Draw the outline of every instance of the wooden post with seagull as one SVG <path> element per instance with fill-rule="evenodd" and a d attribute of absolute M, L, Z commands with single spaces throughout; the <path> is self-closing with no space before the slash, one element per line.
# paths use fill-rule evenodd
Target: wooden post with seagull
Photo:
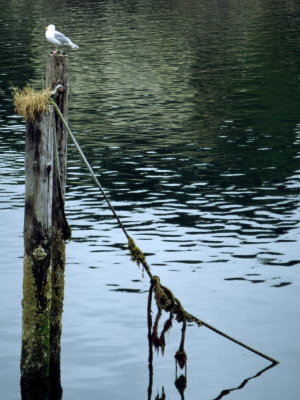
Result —
<path fill-rule="evenodd" d="M 61 322 L 63 309 L 64 287 L 65 253 L 65 240 L 71 236 L 64 212 L 64 204 L 66 173 L 67 145 L 67 133 L 49 102 L 47 106 L 43 111 L 34 112 L 28 116 L 26 123 L 25 156 L 25 205 L 24 228 L 24 256 L 22 337 L 21 370 L 22 394 L 28 391 L 28 382 L 54 377 L 59 380 L 59 386 L 54 390 L 60 390 L 60 352 Z M 66 119 L 68 112 L 68 55 L 63 53 L 56 54 L 50 53 L 47 62 L 46 84 L 55 94 L 55 102 Z M 40 398 L 45 398 L 41 393 Z"/>

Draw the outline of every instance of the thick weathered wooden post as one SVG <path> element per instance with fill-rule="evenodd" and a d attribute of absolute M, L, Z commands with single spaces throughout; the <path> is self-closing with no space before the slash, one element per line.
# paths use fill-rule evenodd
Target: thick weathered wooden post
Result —
<path fill-rule="evenodd" d="M 65 239 L 69 238 L 70 234 L 64 211 L 64 206 L 66 175 L 67 149 L 67 133 L 59 117 L 55 114 L 54 160 L 53 198 L 52 213 L 52 296 L 50 327 L 50 342 L 51 346 L 50 353 L 50 372 L 55 375 L 59 372 L 61 347 L 60 343 L 62 326 L 62 318 L 64 294 L 65 251 Z M 68 80 L 68 59 L 67 54 L 60 54 L 56 55 L 50 54 L 47 61 L 46 85 L 53 90 L 59 85 L 61 89 L 57 93 L 55 100 L 66 120 L 68 116 L 68 95 L 69 91 Z"/>
<path fill-rule="evenodd" d="M 50 314 L 52 298 L 51 269 L 52 210 L 53 196 L 53 136 L 54 128 L 52 115 L 53 111 L 38 114 L 35 119 L 27 121 L 25 152 L 25 169 L 26 173 L 25 196 L 24 241 L 23 311 L 22 347 L 21 364 L 21 373 L 23 377 L 49 377 L 50 341 Z"/>
<path fill-rule="evenodd" d="M 59 377 L 61 324 L 64 293 L 65 241 L 70 235 L 64 212 L 64 203 L 66 168 L 66 157 L 67 135 L 61 122 L 50 106 L 48 111 L 40 113 L 27 121 L 25 155 L 26 180 L 25 187 L 24 249 L 23 310 L 21 373 L 23 381 L 27 378 L 34 379 L 54 377 Z M 53 89 L 60 84 L 62 89 L 56 97 L 56 102 L 66 118 L 68 103 L 68 83 L 67 54 L 50 54 L 48 58 L 46 80 L 47 86 Z M 60 383 L 54 390 L 60 390 Z"/>

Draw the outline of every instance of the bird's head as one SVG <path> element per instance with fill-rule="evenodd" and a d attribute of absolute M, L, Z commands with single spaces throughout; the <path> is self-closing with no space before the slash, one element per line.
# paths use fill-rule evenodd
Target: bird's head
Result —
<path fill-rule="evenodd" d="M 51 24 L 49 25 L 46 27 L 45 26 L 45 30 L 51 29 L 49 30 L 55 30 L 55 25 Z"/>

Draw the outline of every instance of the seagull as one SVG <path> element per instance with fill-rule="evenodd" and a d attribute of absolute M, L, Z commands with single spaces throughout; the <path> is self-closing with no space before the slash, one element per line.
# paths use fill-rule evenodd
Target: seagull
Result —
<path fill-rule="evenodd" d="M 58 46 L 69 46 L 74 49 L 78 49 L 79 47 L 70 40 L 70 39 L 60 32 L 55 30 L 55 25 L 51 24 L 45 28 L 46 30 L 45 36 L 49 42 L 56 45 L 56 50 L 52 52 L 55 54 L 58 52 Z"/>

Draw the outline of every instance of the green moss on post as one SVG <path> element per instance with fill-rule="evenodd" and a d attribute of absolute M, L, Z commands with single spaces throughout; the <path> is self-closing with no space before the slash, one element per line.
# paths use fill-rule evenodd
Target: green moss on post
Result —
<path fill-rule="evenodd" d="M 51 300 L 51 274 L 49 269 L 45 276 L 45 284 L 41 293 L 37 292 L 36 280 L 33 273 L 34 267 L 34 260 L 29 256 L 25 256 L 24 261 L 24 271 L 23 292 L 24 296 L 23 305 L 23 316 L 22 357 L 21 361 L 22 369 L 22 375 L 27 377 L 31 376 L 40 377 L 49 377 L 49 357 L 50 335 L 50 323 L 49 316 Z"/>

